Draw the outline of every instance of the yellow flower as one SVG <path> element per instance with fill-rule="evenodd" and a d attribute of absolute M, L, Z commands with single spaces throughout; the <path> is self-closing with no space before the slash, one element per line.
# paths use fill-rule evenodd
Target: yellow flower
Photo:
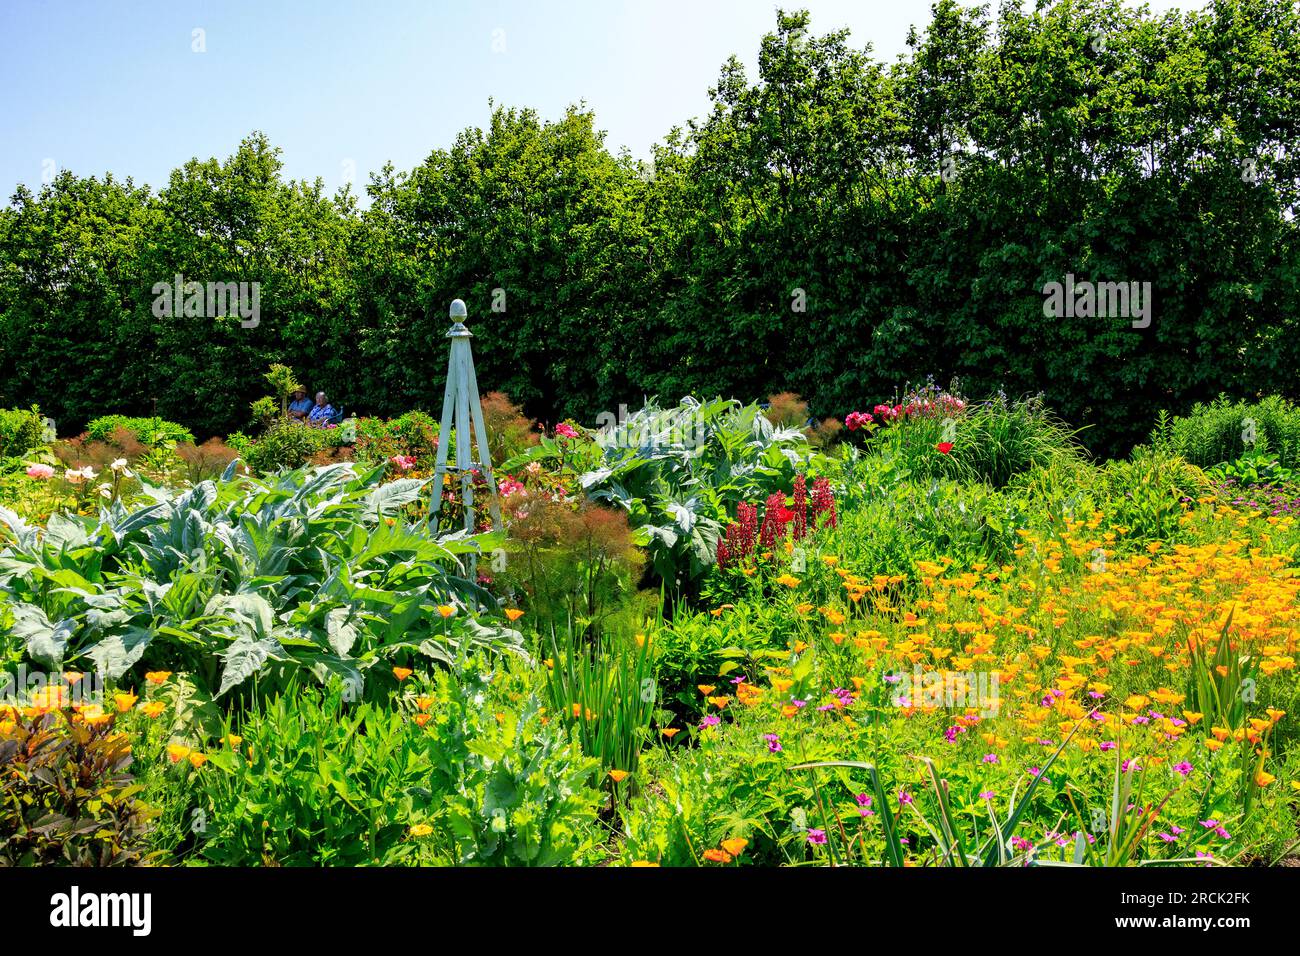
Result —
<path fill-rule="evenodd" d="M 456 612 L 455 606 L 445 605 L 438 605 L 437 610 L 440 616 L 445 619 L 452 617 Z"/>
<path fill-rule="evenodd" d="M 797 586 L 801 583 L 800 579 L 786 573 L 775 579 L 776 583 L 792 588 Z"/>
<path fill-rule="evenodd" d="M 629 865 L 634 868 L 645 868 L 660 867 L 660 864 L 656 862 L 645 860 L 638 860 L 633 862 Z"/>
<path fill-rule="evenodd" d="M 413 837 L 419 838 L 430 835 L 434 830 L 430 825 L 421 823 L 412 825 L 409 829 L 409 834 Z"/>
<path fill-rule="evenodd" d="M 706 698 L 708 702 L 717 708 L 720 709 L 724 708 L 730 700 L 730 696 L 710 696 Z"/>
<path fill-rule="evenodd" d="M 172 744 L 167 747 L 167 755 L 172 763 L 178 763 L 182 760 L 186 759 L 191 753 L 191 748 L 178 744 Z"/>

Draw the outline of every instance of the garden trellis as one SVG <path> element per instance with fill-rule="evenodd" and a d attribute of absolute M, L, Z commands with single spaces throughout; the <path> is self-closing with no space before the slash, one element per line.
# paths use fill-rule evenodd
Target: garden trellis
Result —
<path fill-rule="evenodd" d="M 453 323 L 447 335 L 451 342 L 444 403 L 442 411 L 429 520 L 435 529 L 440 515 L 445 476 L 454 471 L 460 478 L 465 531 L 474 532 L 474 472 L 482 473 L 488 489 L 490 511 L 494 529 L 503 530 L 498 489 L 495 481 L 475 373 L 470 341 L 473 336 L 464 323 L 467 313 L 465 304 L 460 298 L 451 302 L 449 315 Z M 448 436 L 454 436 L 456 459 L 455 465 L 448 465 Z M 472 456 L 477 451 L 477 462 Z"/>

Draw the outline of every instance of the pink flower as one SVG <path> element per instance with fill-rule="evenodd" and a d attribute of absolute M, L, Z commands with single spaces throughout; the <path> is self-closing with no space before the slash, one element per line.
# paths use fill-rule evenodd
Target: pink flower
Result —
<path fill-rule="evenodd" d="M 810 844 L 821 845 L 827 842 L 825 831 L 820 829 L 809 829 L 807 833 L 807 840 Z"/>
<path fill-rule="evenodd" d="M 416 458 L 412 456 L 407 456 L 397 455 L 390 458 L 390 462 L 402 471 L 410 470 L 416 463 Z"/>
<path fill-rule="evenodd" d="M 861 412 L 854 411 L 849 413 L 845 419 L 845 424 L 850 431 L 855 431 L 872 423 L 873 419 L 870 414 Z"/>
<path fill-rule="evenodd" d="M 54 475 L 54 470 L 51 466 L 44 464 L 33 464 L 27 468 L 26 473 L 28 477 L 39 480 L 46 480 L 50 478 Z"/>
<path fill-rule="evenodd" d="M 571 426 L 566 423 L 562 423 L 556 427 L 555 432 L 556 436 L 572 439 L 578 437 L 578 432 Z"/>

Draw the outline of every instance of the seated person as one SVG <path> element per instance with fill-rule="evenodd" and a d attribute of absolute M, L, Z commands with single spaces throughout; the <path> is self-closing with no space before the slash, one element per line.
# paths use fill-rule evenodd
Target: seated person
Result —
<path fill-rule="evenodd" d="M 307 417 L 308 424 L 317 427 L 325 427 L 331 424 L 336 413 L 334 408 L 327 401 L 326 393 L 322 391 L 317 393 L 315 403 Z"/>
<path fill-rule="evenodd" d="M 306 420 L 313 407 L 314 403 L 308 397 L 305 389 L 298 389 L 293 392 L 292 399 L 288 406 L 289 417 L 300 420 Z"/>

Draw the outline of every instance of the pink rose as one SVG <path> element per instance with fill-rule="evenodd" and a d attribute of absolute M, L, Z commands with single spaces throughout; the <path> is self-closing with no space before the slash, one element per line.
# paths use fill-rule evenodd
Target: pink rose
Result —
<path fill-rule="evenodd" d="M 555 432 L 556 436 L 567 438 L 578 438 L 578 432 L 566 423 L 562 423 L 556 427 Z"/>
<path fill-rule="evenodd" d="M 39 480 L 45 480 L 51 478 L 54 474 L 54 470 L 51 466 L 44 464 L 33 464 L 26 469 L 26 473 L 28 477 Z"/>

